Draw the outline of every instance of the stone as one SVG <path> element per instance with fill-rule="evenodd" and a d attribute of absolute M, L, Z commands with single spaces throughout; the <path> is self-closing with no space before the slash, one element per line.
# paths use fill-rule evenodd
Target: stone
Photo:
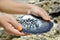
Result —
<path fill-rule="evenodd" d="M 47 32 L 52 28 L 53 24 L 52 22 L 47 22 L 41 19 L 39 17 L 36 17 L 32 15 L 23 15 L 23 16 L 19 16 L 19 17 L 17 17 L 17 19 L 16 19 L 18 21 L 18 23 L 20 23 L 21 26 L 22 26 L 23 29 L 22 29 L 22 32 L 25 32 L 25 33 L 39 34 Z M 19 22 L 20 21 L 20 22 Z"/>
<path fill-rule="evenodd" d="M 56 31 L 57 29 L 58 35 L 60 32 L 60 22 L 58 22 L 58 25 Z"/>

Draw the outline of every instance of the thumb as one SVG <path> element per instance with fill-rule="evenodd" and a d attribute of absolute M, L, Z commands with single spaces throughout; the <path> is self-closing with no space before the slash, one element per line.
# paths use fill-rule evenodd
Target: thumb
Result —
<path fill-rule="evenodd" d="M 22 30 L 22 26 L 15 20 L 14 19 L 8 22 L 11 24 L 13 25 L 11 26 L 14 26 L 17 30 L 21 31 Z"/>

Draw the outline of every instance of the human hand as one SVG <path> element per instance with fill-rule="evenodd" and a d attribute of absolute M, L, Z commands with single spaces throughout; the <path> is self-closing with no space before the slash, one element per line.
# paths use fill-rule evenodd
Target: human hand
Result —
<path fill-rule="evenodd" d="M 21 3 L 20 1 L 20 3 L 10 0 L 2 0 L 4 1 L 0 2 L 0 10 L 4 12 L 11 13 L 15 13 L 24 14 L 33 14 L 33 15 L 41 17 L 45 20 L 50 20 L 49 16 L 45 10 L 33 4 Z M 33 13 L 31 13 L 31 12 L 32 12 Z"/>
<path fill-rule="evenodd" d="M 0 11 L 12 14 L 27 14 L 27 11 L 31 8 L 29 7 L 30 5 L 29 4 L 21 2 L 17 2 L 13 0 L 1 0 L 0 3 Z"/>
<path fill-rule="evenodd" d="M 33 15 L 42 17 L 44 20 L 49 21 L 50 21 L 50 18 L 46 11 L 42 8 L 39 7 L 35 5 L 32 5 L 30 6 L 31 8 L 28 13 L 29 14 L 33 14 Z"/>
<path fill-rule="evenodd" d="M 4 29 L 10 34 L 14 34 L 20 36 L 27 36 L 31 34 L 26 34 L 22 32 L 19 31 L 20 29 L 18 31 L 18 27 L 21 27 L 21 25 L 19 25 L 19 23 L 15 20 L 17 19 L 13 19 L 15 18 L 11 15 L 5 14 L 4 15 L 0 15 L 0 25 L 3 26 Z M 22 30 L 23 29 L 21 29 L 21 30 Z"/>

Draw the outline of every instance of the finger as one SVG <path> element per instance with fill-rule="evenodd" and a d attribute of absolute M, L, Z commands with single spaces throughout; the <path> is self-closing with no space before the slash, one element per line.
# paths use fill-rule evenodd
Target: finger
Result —
<path fill-rule="evenodd" d="M 36 16 L 39 16 L 36 12 L 32 11 L 31 10 L 31 14 Z M 34 13 L 35 13 L 36 14 L 34 14 Z"/>
<path fill-rule="evenodd" d="M 6 31 L 7 31 L 13 34 L 20 36 L 25 36 L 29 34 L 26 34 L 22 33 L 17 30 L 10 24 L 6 22 L 6 23 L 2 25 L 6 26 L 4 27 Z"/>
<path fill-rule="evenodd" d="M 50 20 L 50 18 L 46 11 L 42 10 L 44 9 L 39 9 L 42 11 L 39 11 L 39 15 L 45 20 Z"/>
<path fill-rule="evenodd" d="M 18 22 L 12 18 L 11 24 L 15 26 L 16 27 L 18 27 L 16 28 L 20 31 L 23 29 L 21 27 L 23 26 L 20 26 Z M 26 34 L 30 36 L 32 34 Z M 16 24 L 17 24 L 18 25 L 16 25 Z"/>
<path fill-rule="evenodd" d="M 10 19 L 12 20 L 8 21 L 9 23 L 13 25 L 16 29 L 22 30 L 22 26 L 16 21 L 16 18 L 15 20 L 12 16 Z"/>

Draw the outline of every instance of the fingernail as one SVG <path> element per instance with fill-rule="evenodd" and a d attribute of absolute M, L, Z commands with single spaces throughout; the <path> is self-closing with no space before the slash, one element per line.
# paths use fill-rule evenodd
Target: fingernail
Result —
<path fill-rule="evenodd" d="M 20 32 L 22 30 L 22 26 L 18 26 L 17 30 L 18 29 Z"/>
<path fill-rule="evenodd" d="M 47 19 L 50 20 L 50 18 Z"/>
<path fill-rule="evenodd" d="M 50 21 L 50 18 L 44 18 L 45 20 Z"/>

